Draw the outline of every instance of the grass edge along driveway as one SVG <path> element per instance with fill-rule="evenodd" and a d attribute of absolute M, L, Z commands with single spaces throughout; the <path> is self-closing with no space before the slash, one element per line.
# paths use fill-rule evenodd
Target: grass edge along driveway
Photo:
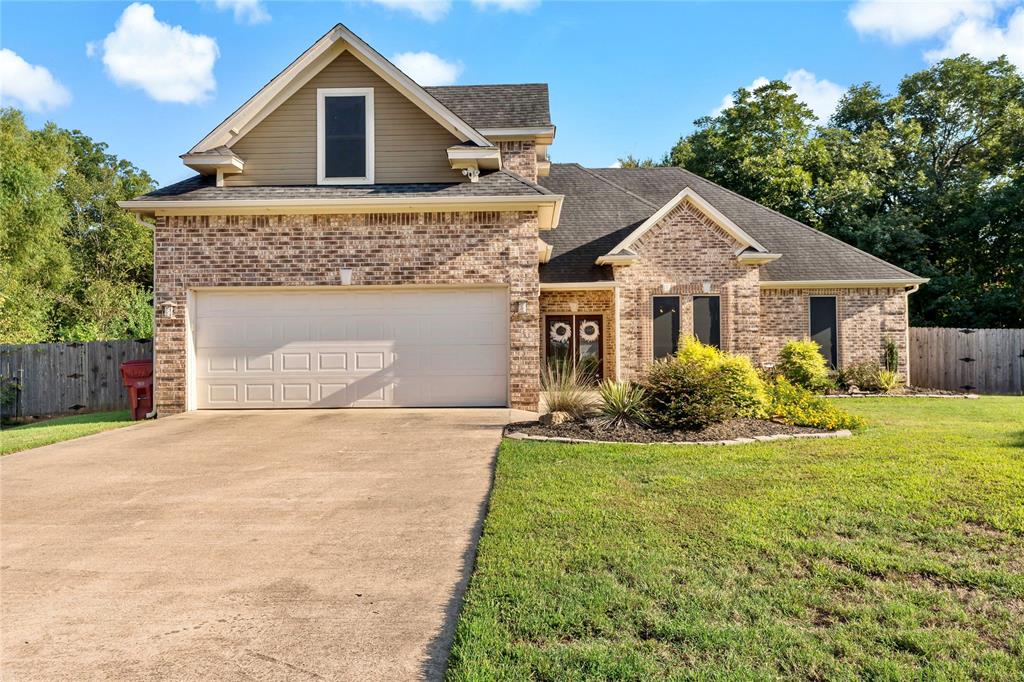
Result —
<path fill-rule="evenodd" d="M 1024 679 L 1024 398 L 988 397 L 977 400 L 881 399 L 842 402 L 844 407 L 867 418 L 870 428 L 851 439 L 791 441 L 730 447 L 572 445 L 505 440 L 500 451 L 490 509 L 455 638 L 448 675 L 451 680 L 532 679 Z"/>
<path fill-rule="evenodd" d="M 0 455 L 4 455 L 127 426 L 133 423 L 128 410 L 91 413 L 56 418 L 24 425 L 11 427 L 3 427 L 0 433 Z"/>

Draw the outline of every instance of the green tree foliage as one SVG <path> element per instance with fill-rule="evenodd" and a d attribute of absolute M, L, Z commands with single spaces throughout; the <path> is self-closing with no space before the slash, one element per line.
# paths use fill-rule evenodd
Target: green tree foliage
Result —
<path fill-rule="evenodd" d="M 695 132 L 682 138 L 667 156 L 670 164 L 682 166 L 783 213 L 814 226 L 931 280 L 911 300 L 912 323 L 954 326 L 1024 327 L 1024 77 L 1004 58 L 986 62 L 964 55 L 905 77 L 894 95 L 888 96 L 871 83 L 850 87 L 827 125 L 815 125 L 812 113 L 783 82 L 776 81 L 751 91 L 737 90 L 734 105 L 715 116 L 697 119 Z"/>
<path fill-rule="evenodd" d="M 0 341 L 10 343 L 116 338 L 149 337 L 152 327 L 152 231 L 117 206 L 117 202 L 146 192 L 156 186 L 149 174 L 107 152 L 106 144 L 95 142 L 79 131 L 66 131 L 49 123 L 40 130 L 28 130 L 21 112 L 10 108 L 0 110 Z"/>

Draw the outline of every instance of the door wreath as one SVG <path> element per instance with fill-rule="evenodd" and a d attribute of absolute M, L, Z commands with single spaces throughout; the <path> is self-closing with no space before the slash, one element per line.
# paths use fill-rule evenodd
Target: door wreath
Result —
<path fill-rule="evenodd" d="M 592 320 L 585 320 L 580 325 L 579 333 L 582 340 L 586 342 L 593 342 L 598 340 L 600 332 L 600 328 L 597 322 Z"/>
<path fill-rule="evenodd" d="M 550 328 L 550 337 L 553 342 L 558 343 L 564 343 L 568 341 L 571 336 L 572 330 L 571 326 L 564 322 L 554 322 Z"/>

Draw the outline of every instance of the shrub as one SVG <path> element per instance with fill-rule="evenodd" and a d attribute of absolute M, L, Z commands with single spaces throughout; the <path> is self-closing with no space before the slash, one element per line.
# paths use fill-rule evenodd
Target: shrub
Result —
<path fill-rule="evenodd" d="M 676 354 L 676 358 L 683 362 L 694 361 L 705 366 L 712 366 L 718 363 L 724 353 L 714 346 L 700 342 L 696 336 L 692 335 L 681 336 L 679 347 Z"/>
<path fill-rule="evenodd" d="M 648 367 L 642 386 L 647 395 L 647 419 L 650 426 L 661 429 L 676 429 L 697 430 L 735 416 L 735 408 L 722 385 L 720 374 L 717 369 L 711 369 L 695 361 L 680 361 L 675 358 L 655 362 Z"/>
<path fill-rule="evenodd" d="M 862 390 L 876 392 L 889 392 L 896 388 L 901 383 L 897 372 L 882 368 L 878 363 L 870 361 L 852 364 L 839 372 L 839 384 L 848 389 L 855 386 Z"/>
<path fill-rule="evenodd" d="M 876 376 L 877 389 L 888 394 L 890 392 L 900 385 L 900 379 L 898 374 L 894 371 L 886 369 L 878 372 Z"/>
<path fill-rule="evenodd" d="M 778 366 L 780 372 L 791 383 L 815 392 L 822 392 L 828 390 L 833 384 L 829 376 L 828 368 L 816 342 L 807 339 L 800 341 L 795 340 L 787 342 L 780 352 Z"/>
<path fill-rule="evenodd" d="M 895 373 L 898 372 L 899 360 L 899 352 L 897 344 L 892 339 L 888 338 L 883 342 L 883 352 L 884 366 L 885 370 Z"/>
<path fill-rule="evenodd" d="M 621 382 L 606 378 L 599 386 L 599 392 L 601 401 L 598 407 L 599 421 L 602 425 L 608 428 L 617 428 L 626 424 L 637 424 L 642 425 L 646 423 L 646 406 L 647 394 L 643 388 L 630 382 Z"/>
<path fill-rule="evenodd" d="M 763 383 L 751 360 L 747 356 L 723 352 L 713 346 L 701 343 L 694 335 L 682 339 L 676 358 L 682 362 L 696 362 L 710 371 L 716 372 L 724 390 L 735 408 L 736 416 L 750 418 L 762 418 L 766 415 L 767 398 Z"/>
<path fill-rule="evenodd" d="M 840 386 L 846 389 L 856 387 L 862 390 L 871 391 L 878 390 L 878 376 L 882 369 L 878 362 L 866 361 L 851 364 L 841 369 L 838 374 L 838 381 Z"/>
<path fill-rule="evenodd" d="M 594 408 L 594 402 L 587 383 L 577 370 L 567 363 L 553 362 L 547 364 L 542 372 L 541 380 L 542 390 L 548 410 L 552 412 L 564 412 L 570 415 L 573 419 L 580 420 L 584 419 L 592 413 Z"/>
<path fill-rule="evenodd" d="M 841 409 L 828 400 L 801 386 L 795 385 L 782 376 L 778 376 L 767 385 L 770 402 L 770 410 L 774 418 L 789 424 L 829 430 L 848 429 L 859 429 L 865 426 L 864 420 Z"/>

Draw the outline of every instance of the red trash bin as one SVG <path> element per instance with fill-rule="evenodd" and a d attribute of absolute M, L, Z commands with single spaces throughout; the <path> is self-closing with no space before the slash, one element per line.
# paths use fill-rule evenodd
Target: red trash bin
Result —
<path fill-rule="evenodd" d="M 133 360 L 121 363 L 121 372 L 124 385 L 128 388 L 130 400 L 130 409 L 134 420 L 144 419 L 146 415 L 152 411 L 153 401 L 153 362 L 149 360 Z"/>

